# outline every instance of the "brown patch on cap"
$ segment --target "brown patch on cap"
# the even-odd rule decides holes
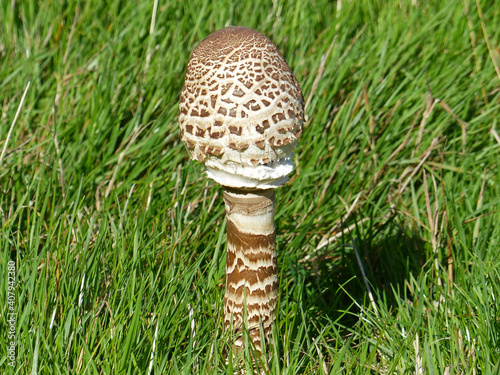
[[[248,148],[248,143],[246,142],[229,142],[228,147],[234,150],[240,151],[244,149]]]
[[[206,155],[204,153],[200,152],[199,152],[197,153],[196,154],[196,159],[201,162],[203,162],[205,159]]]
[[[240,136],[241,136],[242,132],[242,127],[238,127],[233,125],[230,125],[229,128],[230,133],[233,134]]]
[[[205,130],[201,129],[202,128],[197,127],[195,135],[198,137],[203,137],[205,134]]]
[[[265,140],[260,140],[262,141],[256,141],[255,144],[258,148],[263,149],[265,148]]]
[[[218,156],[219,155],[221,154],[221,150],[215,146],[206,146],[202,145],[204,146],[200,146],[200,150],[205,154],[209,154]]]
[[[228,92],[232,85],[232,83],[228,83],[224,85],[223,84],[221,90],[221,94],[224,95]]]
[[[211,131],[210,134],[210,138],[214,139],[218,139],[224,136],[225,134],[225,130],[223,129],[216,131]]]
[[[214,146],[212,151],[211,152],[212,155],[217,156],[221,156],[224,152],[222,148],[218,147],[216,147]]]
[[[237,87],[236,87],[233,92],[233,95],[237,97],[243,97],[245,95],[244,91],[243,91]]]

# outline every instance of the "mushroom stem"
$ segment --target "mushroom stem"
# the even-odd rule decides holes
[[[226,331],[232,328],[237,335],[234,345],[236,350],[241,350],[244,340],[242,336],[242,332],[245,326],[257,351],[261,352],[261,329],[267,346],[270,340],[277,302],[278,276],[275,227],[274,220],[275,191],[273,189],[248,191],[225,188],[224,196],[227,220],[227,245],[226,284],[224,310]]]

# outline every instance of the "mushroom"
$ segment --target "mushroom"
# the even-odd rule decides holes
[[[224,317],[226,331],[232,328],[236,336],[234,346],[237,350],[243,347],[242,329],[247,329],[257,351],[262,352],[261,334],[269,345],[278,297],[278,274],[274,219],[275,189],[285,184],[293,168],[292,156],[302,130],[304,116],[303,97],[296,78],[275,45],[264,35],[252,29],[244,27],[227,27],[211,34],[201,42],[191,54],[180,99],[179,118],[181,139],[186,145],[191,157],[205,164],[208,176],[223,186],[227,221],[227,251]]]

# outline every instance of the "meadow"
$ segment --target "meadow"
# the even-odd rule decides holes
[[[306,103],[307,121],[294,157],[296,169],[289,183],[276,191],[276,219],[280,274],[280,302],[269,374],[500,374],[500,4],[495,1],[348,0],[260,1],[69,1],[1,0],[0,13],[0,374],[232,374],[223,354],[232,337],[224,333],[223,312],[225,252],[225,218],[221,187],[206,177],[202,164],[191,161],[179,138],[178,103],[190,51],[211,32],[229,25],[247,26],[263,32],[278,46],[300,83]],[[244,370],[251,374],[251,360],[246,361]]]

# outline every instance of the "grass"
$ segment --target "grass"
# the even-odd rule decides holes
[[[276,43],[297,76],[307,101],[308,120],[296,154],[296,171],[289,184],[277,191],[277,221],[281,291],[275,347],[270,359],[271,373],[296,374],[350,373],[357,374],[498,374],[500,370],[500,172],[500,110],[500,12],[493,1],[379,1],[229,2],[193,1],[159,2],[155,13],[153,2],[43,2],[27,1],[0,1],[0,149],[6,150],[0,162],[0,372],[7,374],[231,373],[222,353],[230,338],[223,334],[222,308],[224,281],[225,219],[220,187],[206,178],[201,164],[190,162],[178,136],[177,105],[190,50],[209,33],[230,24],[257,28]],[[15,261],[15,366],[9,366],[8,263]],[[23,105],[20,100],[29,81],[30,85]],[[21,114],[10,131],[18,107]]]

